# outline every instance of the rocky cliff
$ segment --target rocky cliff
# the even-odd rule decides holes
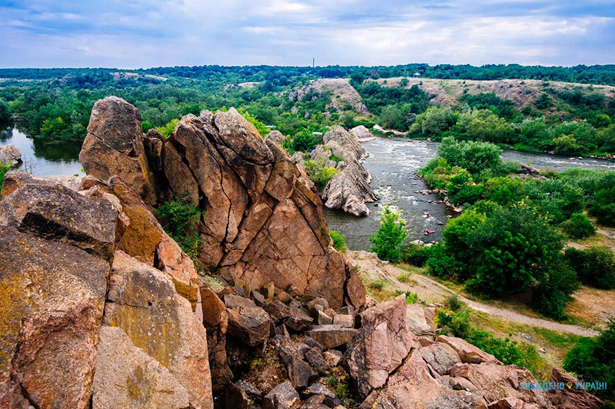
[[[200,225],[200,232],[203,242],[199,258],[208,271],[231,282],[239,280],[256,289],[272,281],[276,287],[295,295],[313,294],[325,297],[335,308],[346,304],[360,307],[364,301],[363,287],[341,255],[332,248],[328,228],[323,218],[320,198],[305,175],[292,163],[288,155],[273,142],[264,141],[256,129],[232,108],[227,112],[204,112],[198,117],[192,115],[184,116],[168,141],[152,132],[144,136],[140,128],[140,116],[136,109],[119,98],[109,97],[95,103],[80,159],[87,173],[105,181],[115,174],[128,184],[149,205],[166,199],[180,196],[187,192],[191,199],[204,213]]]
[[[520,382],[535,382],[528,370],[506,365],[461,339],[435,335],[434,310],[407,304],[404,296],[379,304],[366,299],[362,284],[341,255],[331,248],[320,202],[306,177],[277,146],[266,142],[235,111],[184,117],[168,141],[155,132],[142,135],[137,111],[123,100],[110,97],[96,104],[81,157],[89,175],[83,178],[44,179],[14,171],[6,174],[0,204],[0,408],[210,408],[317,409],[355,407],[366,408],[600,408],[601,402],[584,391],[562,391],[552,394],[519,388]],[[186,192],[205,213],[199,229],[205,241],[200,258],[220,281],[216,286],[205,285],[192,261],[164,231],[155,216],[155,204]],[[570,381],[568,376],[555,370],[552,379]]]
[[[371,176],[361,163],[369,155],[360,142],[356,135],[367,136],[361,131],[365,130],[369,134],[366,128],[362,127],[353,128],[350,132],[339,126],[335,126],[323,136],[323,143],[310,152],[309,159],[322,162],[325,166],[334,168],[339,171],[327,184],[321,194],[327,208],[334,209],[340,209],[347,213],[357,216],[369,216],[369,210],[365,203],[375,201],[377,197],[370,185]],[[300,153],[293,160],[303,167],[304,155]]]

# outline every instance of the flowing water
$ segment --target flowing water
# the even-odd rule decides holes
[[[399,208],[407,222],[410,240],[436,241],[441,237],[441,231],[451,214],[444,204],[439,203],[436,194],[423,195],[419,191],[429,189],[416,175],[416,171],[436,155],[438,143],[397,138],[378,138],[364,144],[370,155],[363,163],[372,176],[372,185],[380,199],[376,202],[368,204],[371,216],[361,218],[349,215],[342,212],[325,209],[325,216],[330,228],[346,235],[348,246],[354,250],[367,250],[370,245],[369,238],[379,227],[378,212],[387,204]],[[11,144],[21,150],[23,162],[21,168],[38,176],[67,175],[80,174],[82,167],[78,160],[81,142],[71,142],[48,144],[29,138],[17,126],[11,125],[0,130],[0,146]],[[552,168],[560,171],[572,167],[615,170],[615,162],[596,159],[579,159],[511,151],[505,151],[502,156],[504,160],[530,164],[541,169]],[[434,230],[434,234],[424,235],[425,230]],[[429,217],[425,217],[425,212],[429,212]]]
[[[400,209],[407,222],[410,240],[420,239],[426,242],[437,240],[441,237],[441,230],[451,214],[444,204],[438,202],[436,195],[422,195],[419,191],[429,188],[416,175],[416,171],[436,155],[438,143],[397,138],[380,138],[363,144],[370,154],[363,164],[372,176],[372,185],[379,197],[378,202],[368,204],[371,213],[369,217],[360,218],[336,211],[326,209],[325,214],[329,227],[346,235],[349,248],[355,250],[366,250],[370,248],[369,236],[379,228],[378,212],[385,204],[393,205]],[[551,168],[560,171],[573,167],[615,170],[615,162],[606,160],[569,158],[544,154],[525,153],[514,151],[505,151],[502,155],[503,161],[514,161],[531,165],[540,169]],[[424,230],[434,230],[434,234],[424,235]],[[425,210],[430,214],[429,219],[424,216]]]

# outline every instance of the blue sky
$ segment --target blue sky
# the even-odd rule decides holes
[[[217,64],[226,65],[309,65],[314,56],[318,65],[388,65],[414,62],[464,64],[512,63],[553,65],[602,64],[615,63],[615,0],[499,0],[484,2],[473,0],[368,1],[364,0],[164,0],[80,0],[54,0],[12,1],[0,0],[0,67],[109,67],[132,68],[160,66]]]

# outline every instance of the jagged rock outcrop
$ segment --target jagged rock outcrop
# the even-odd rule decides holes
[[[0,164],[7,164],[12,167],[14,167],[18,165],[22,162],[22,158],[21,153],[15,146],[11,145],[4,146],[0,146]]]
[[[189,299],[176,290],[177,265],[170,262],[160,271],[116,249],[132,219],[127,217],[120,200],[111,190],[94,194],[93,189],[77,192],[57,183],[12,171],[7,177],[0,208],[0,303],[2,322],[0,330],[0,406],[8,408],[47,408],[66,407],[77,408],[142,407],[213,408],[209,368],[206,332]]]
[[[364,142],[369,141],[375,139],[375,137],[365,126],[361,125],[360,125],[349,130],[349,133],[356,137],[360,142]]]
[[[361,313],[362,330],[349,344],[345,357],[345,363],[348,367],[349,374],[355,381],[359,393],[363,398],[367,397],[372,390],[379,388],[385,384],[391,372],[398,368],[406,357],[411,349],[418,346],[417,340],[406,324],[406,310],[405,295],[401,295],[394,300],[380,304]]]
[[[144,150],[140,115],[137,109],[120,98],[111,96],[96,102],[93,108],[88,129],[88,133],[83,144],[79,159],[86,173],[106,181],[112,176],[119,176],[149,204],[152,205],[156,203],[156,196],[155,183]]]
[[[150,132],[144,139],[140,129],[138,110],[119,98],[109,97],[95,104],[87,138],[81,156],[86,172],[103,180],[116,174],[148,204],[152,204],[152,194],[158,186],[160,198],[187,196],[204,211],[199,230],[203,241],[199,258],[206,268],[230,281],[241,280],[255,290],[272,281],[276,287],[297,294],[316,294],[325,296],[336,308],[348,303],[357,307],[364,303],[364,292],[362,284],[342,256],[332,248],[328,230],[323,218],[320,198],[304,175],[291,161],[287,154],[271,140],[264,141],[254,126],[248,122],[234,109],[214,114],[205,110],[200,117],[189,115],[182,118],[173,134],[165,141]],[[161,169],[154,178],[151,170]]]
[[[565,373],[563,370],[553,367],[550,377],[550,382],[560,383],[567,386],[563,389],[553,389],[547,393],[552,402],[557,408],[566,409],[599,409],[603,407],[603,403],[599,398],[582,388],[577,388],[578,380],[572,376]]]
[[[323,191],[323,198],[326,207],[333,209],[341,209],[346,212],[358,216],[369,216],[369,210],[364,203],[375,201],[377,197],[370,186],[371,176],[361,164],[367,153],[364,147],[358,142],[357,138],[341,127],[335,126],[322,137],[326,146],[330,147],[333,152],[340,151],[345,164],[340,173],[334,176]]]

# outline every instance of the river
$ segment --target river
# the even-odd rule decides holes
[[[397,138],[379,138],[364,144],[370,155],[363,163],[372,176],[372,183],[379,198],[377,202],[368,204],[371,216],[360,218],[337,211],[325,209],[325,216],[330,228],[346,235],[349,248],[356,250],[368,249],[370,245],[369,238],[379,227],[378,213],[383,206],[389,204],[399,208],[407,222],[410,240],[434,241],[440,239],[441,231],[451,214],[444,204],[439,203],[436,195],[423,195],[418,192],[429,188],[416,175],[416,171],[436,155],[438,143]],[[10,144],[14,145],[21,151],[24,162],[21,168],[39,176],[66,175],[80,174],[82,170],[78,157],[81,146],[80,142],[45,144],[27,137],[18,127],[12,125],[0,130],[0,146]],[[572,167],[615,170],[615,162],[597,159],[575,159],[543,154],[537,154],[512,151],[505,151],[502,156],[503,160],[530,164],[541,169],[552,168],[560,171]],[[434,234],[424,236],[424,230],[434,230]],[[423,217],[426,211],[430,214],[429,218]]]
[[[408,225],[408,240],[434,241],[440,239],[442,228],[451,215],[445,205],[437,202],[437,195],[422,195],[418,191],[429,188],[416,175],[416,171],[436,155],[438,143],[397,138],[379,138],[363,144],[370,154],[363,164],[372,176],[372,184],[380,199],[375,203],[368,204],[371,213],[369,217],[358,218],[339,211],[325,210],[325,214],[329,227],[346,235],[348,247],[354,250],[366,250],[370,248],[369,236],[379,228],[378,212],[385,204],[393,205],[400,209]],[[588,158],[583,160],[545,154],[526,153],[515,151],[504,151],[501,158],[505,161],[514,161],[531,165],[540,169],[551,168],[560,171],[573,167],[579,167],[589,169],[603,169],[615,171],[615,161]],[[435,234],[423,235],[426,229],[435,231]],[[425,211],[429,212],[430,218],[423,217]]]

